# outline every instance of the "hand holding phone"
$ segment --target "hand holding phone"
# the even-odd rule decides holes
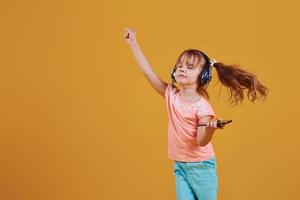
[[[225,125],[232,122],[232,120],[217,120],[217,127],[220,128]],[[208,124],[200,124],[197,126],[205,126]]]
[[[218,120],[217,123],[217,127],[221,127],[227,124],[232,122],[232,120]]]

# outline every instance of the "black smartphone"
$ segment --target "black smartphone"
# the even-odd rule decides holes
[[[232,120],[218,120],[217,123],[217,127],[221,127],[221,126],[232,122]],[[206,124],[200,124],[197,126],[206,126]]]
[[[232,120],[220,120],[218,121],[217,122],[217,127],[221,127],[221,126],[232,122]]]

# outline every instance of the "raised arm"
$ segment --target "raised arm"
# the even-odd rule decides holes
[[[165,91],[168,84],[160,79],[160,78],[155,72],[145,56],[142,51],[136,39],[136,32],[131,28],[129,28],[125,27],[125,38],[131,49],[140,69],[147,79],[151,85],[160,95],[164,97]]]

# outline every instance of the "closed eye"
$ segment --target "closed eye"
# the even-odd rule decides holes
[[[193,69],[195,67],[191,66],[186,67],[189,69]],[[182,65],[179,65],[178,68],[182,68]]]

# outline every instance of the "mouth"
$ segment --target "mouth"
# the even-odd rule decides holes
[[[178,77],[185,77],[183,78],[187,77],[183,75],[178,75]]]

